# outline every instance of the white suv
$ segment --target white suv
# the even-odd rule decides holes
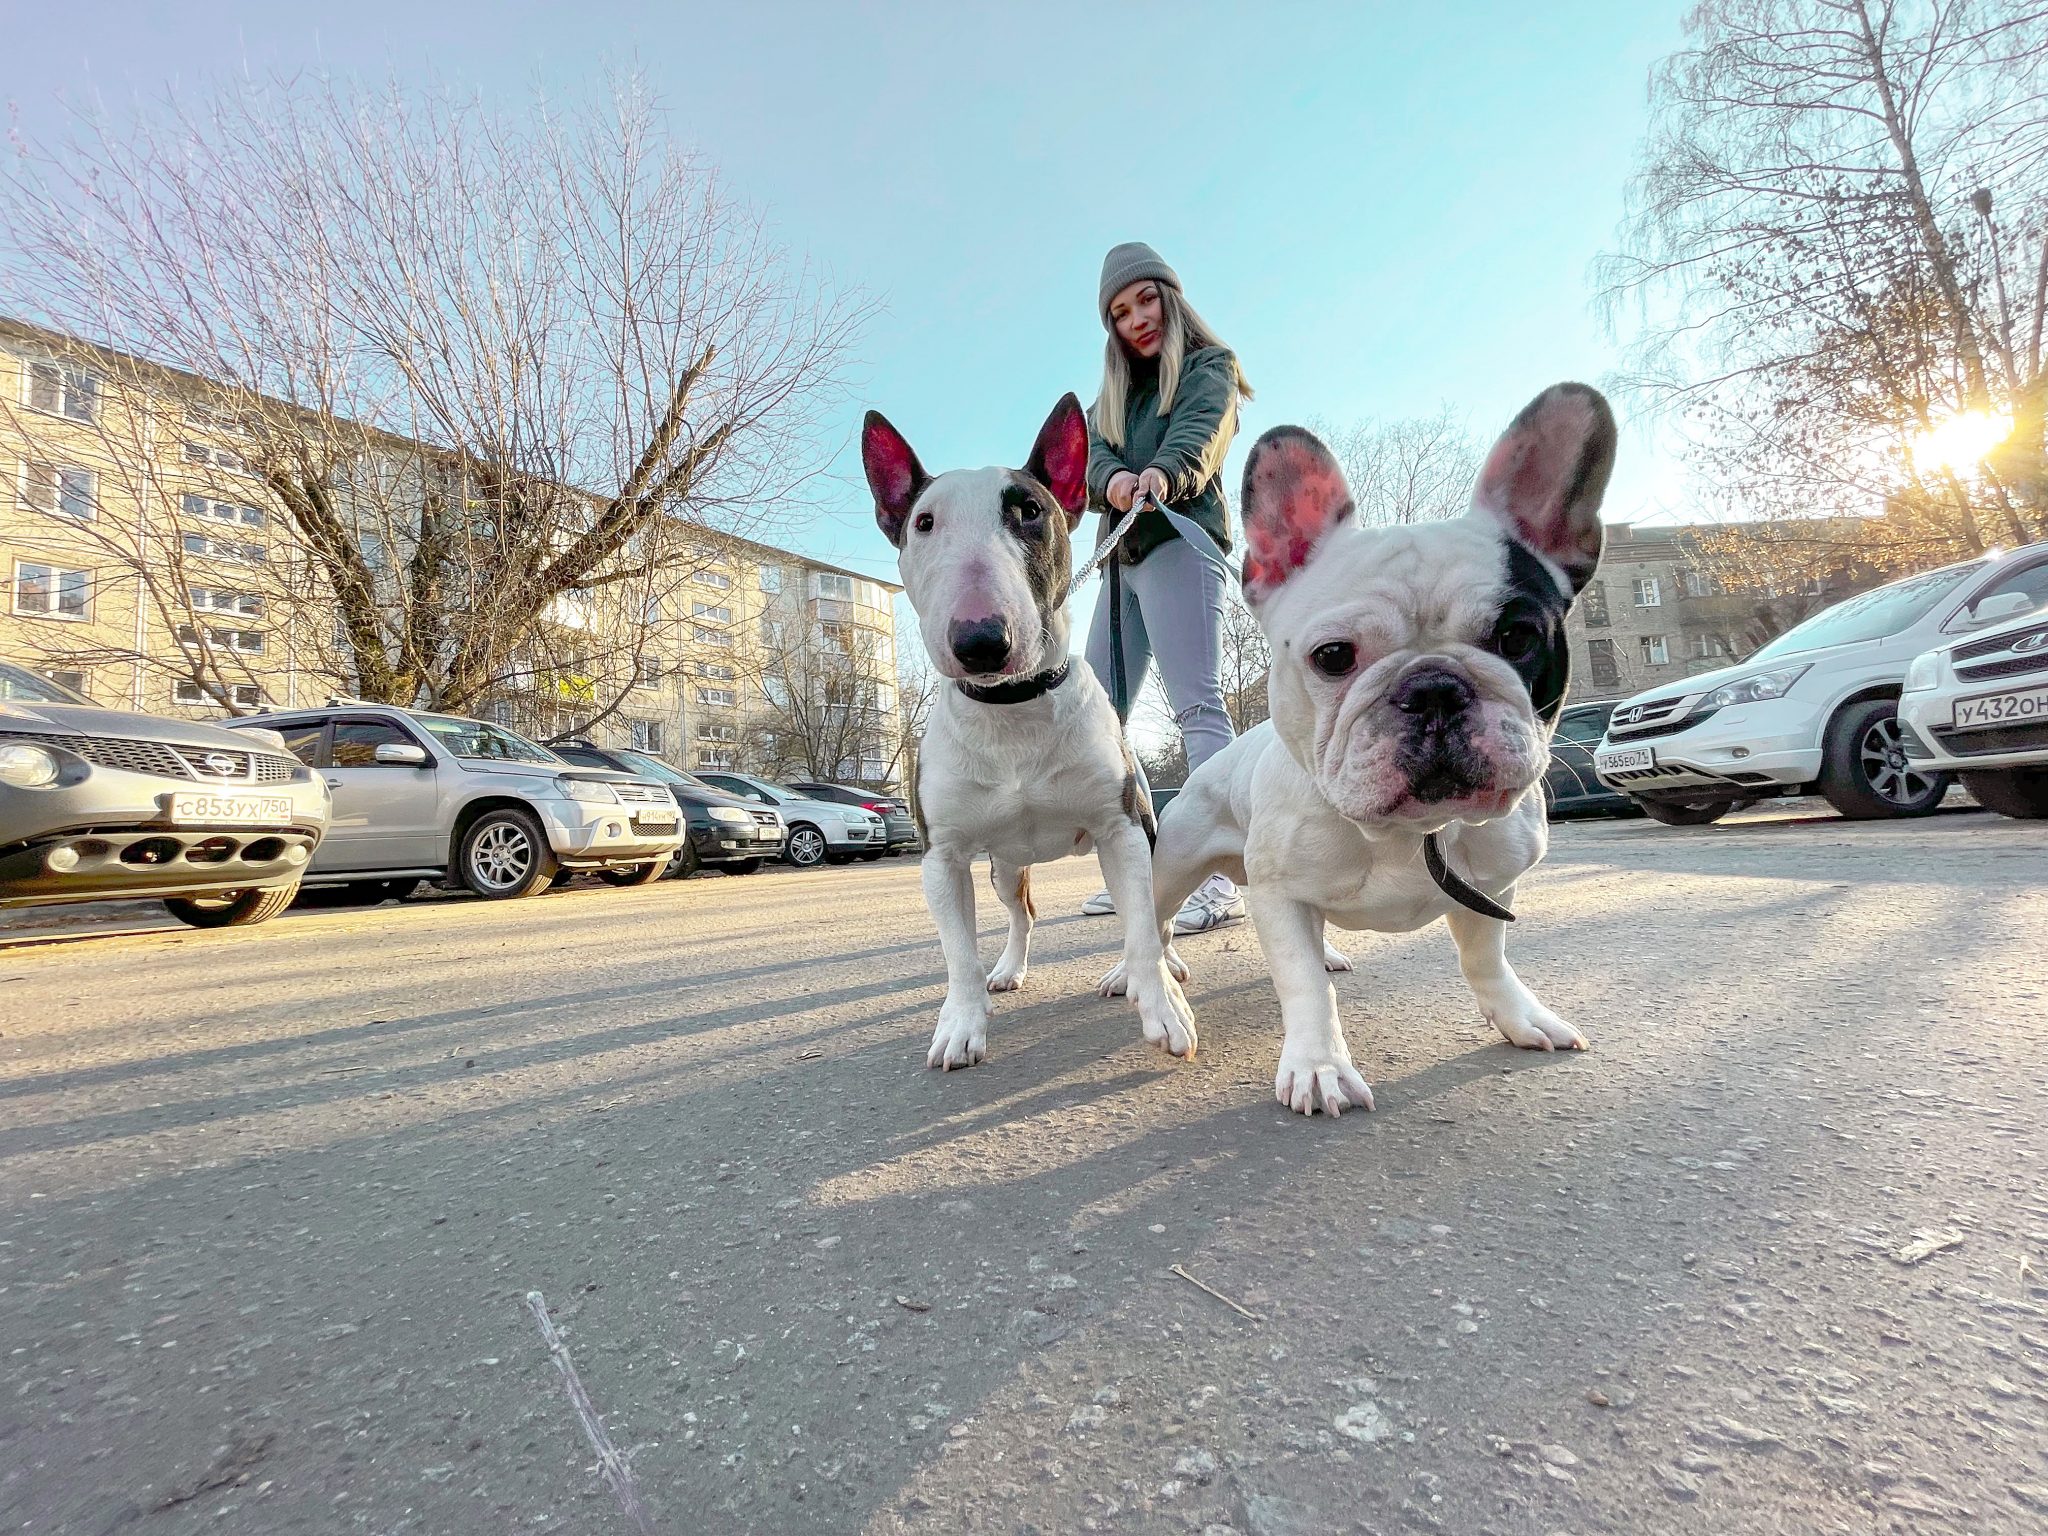
[[[1738,804],[1773,795],[1819,792],[1846,818],[1922,815],[1941,803],[1951,776],[1924,759],[1909,756],[1896,713],[1907,670],[1921,651],[2032,610],[2048,597],[2048,542],[1908,577],[1827,608],[1761,648],[1741,664],[1640,694],[1616,707],[1594,761],[1600,781],[1637,799],[1652,817],[1675,826],[1714,822]]]
[[[1972,638],[1925,652],[1909,666],[1899,707],[1907,755],[1926,767],[1958,773],[1966,789],[1985,807],[2015,818],[2048,818],[2048,593],[2030,615]]]

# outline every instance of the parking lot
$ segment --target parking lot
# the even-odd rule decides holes
[[[0,926],[0,1529],[42,1532],[1242,1532],[2016,1532],[2048,1523],[2048,1094],[2041,1077],[2048,828],[1964,810],[1912,823],[1841,823],[1795,805],[1685,831],[1639,821],[1566,824],[1519,898],[1510,951],[1524,978],[1593,1040],[1583,1057],[1516,1053],[1476,1015],[1443,932],[1344,938],[1358,968],[1335,985],[1377,1112],[1303,1122],[1272,1101],[1277,1009],[1248,925],[1185,941],[1202,1054],[1173,1065],[1140,1043],[1134,1016],[1092,996],[1117,926],[1077,915],[1093,862],[1039,871],[1039,934],[1027,991],[997,1000],[987,1065],[947,1076],[921,1066],[944,975],[912,861],[610,889],[288,914],[259,929],[196,932],[131,909],[37,914]],[[525,1298],[539,1290],[648,1515],[638,1527],[604,1479]],[[1001,912],[983,892],[985,954]]]

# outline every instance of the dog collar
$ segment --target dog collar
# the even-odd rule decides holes
[[[973,685],[963,681],[955,683],[960,692],[974,701],[990,704],[1011,704],[1025,702],[1042,696],[1063,683],[1068,675],[1072,663],[1068,661],[1053,669],[1012,682],[986,686]]]
[[[1438,834],[1433,832],[1425,836],[1423,842],[1424,861],[1429,874],[1442,891],[1463,906],[1482,915],[1504,922],[1513,922],[1516,918],[1511,911],[1472,886],[1448,866],[1438,841]]]

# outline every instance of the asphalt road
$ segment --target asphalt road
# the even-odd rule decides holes
[[[1759,817],[1692,832],[1626,822],[1566,827],[1521,896],[1511,953],[1526,980],[1593,1040],[1583,1056],[1517,1053],[1479,1020],[1442,931],[1348,939],[1359,966],[1337,989],[1377,1112],[1303,1121],[1272,1102],[1277,1011],[1248,927],[1188,942],[1203,1054],[1172,1065],[1140,1042],[1134,1015],[1091,995],[1116,924],[1074,915],[1095,870],[1073,861],[1036,877],[1043,922],[1027,991],[998,1000],[987,1065],[946,1076],[921,1067],[942,965],[909,862],[480,903],[298,913],[249,932],[111,931],[44,920],[0,937],[0,1530],[66,1533],[1143,1533],[2039,1532],[2048,1528],[2048,1103],[2043,1084],[2048,830],[1969,812],[1901,826]],[[525,1298],[539,1290],[647,1517],[638,1527],[606,1481]]]

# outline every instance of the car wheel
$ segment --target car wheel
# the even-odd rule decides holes
[[[641,886],[653,883],[665,873],[669,860],[657,859],[641,864],[602,869],[597,872],[600,879],[610,885],[617,887]]]
[[[1962,784],[1985,808],[2002,815],[2019,819],[2041,819],[2048,816],[2048,767],[1964,772],[1961,776]]]
[[[210,896],[167,898],[164,903],[169,914],[192,926],[204,928],[248,926],[267,921],[290,906],[298,891],[298,882],[289,885],[267,889],[254,888]]]
[[[525,810],[503,808],[482,814],[464,833],[458,857],[458,870],[464,886],[483,899],[509,899],[535,895],[571,872],[559,869],[539,822]]]
[[[1907,758],[1894,700],[1877,699],[1850,706],[1839,712],[1827,727],[1819,786],[1823,796],[1846,819],[1874,819],[1923,815],[1939,806],[1950,784],[1949,775],[1920,769]]]
[[[723,866],[726,873],[734,875],[748,875],[756,872],[760,869],[762,861],[757,858],[737,861]]]
[[[790,828],[785,853],[786,861],[799,868],[813,868],[825,860],[828,846],[822,831],[807,823],[798,823]]]
[[[1733,809],[1736,803],[1732,798],[1708,798],[1696,800],[1645,799],[1639,801],[1644,814],[1665,825],[1686,827],[1706,825],[1718,821]]]
[[[685,841],[671,857],[666,867],[669,878],[685,879],[697,874],[702,868],[701,859],[692,842]]]
[[[573,869],[563,868],[556,871],[548,883],[548,889],[552,891],[564,889],[571,885],[577,877],[579,871]]]

